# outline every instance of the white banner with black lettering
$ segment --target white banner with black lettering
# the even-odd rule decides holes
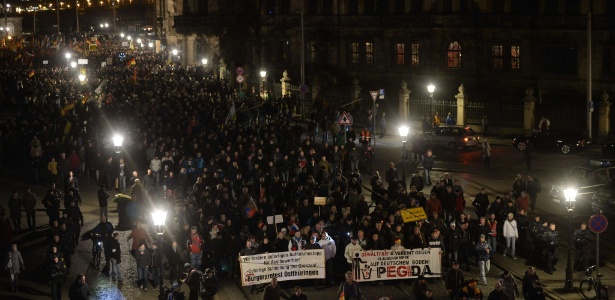
[[[415,278],[421,275],[428,277],[436,277],[441,275],[441,258],[438,249],[431,250],[427,249],[414,249],[410,250],[395,251],[391,250],[379,250],[361,251],[353,253],[353,264],[352,268],[355,280],[359,282]]]
[[[324,249],[312,250],[294,251],[253,255],[251,256],[240,256],[241,279],[243,287],[262,283],[269,283],[273,277],[277,277],[278,281],[325,278],[326,274],[325,269],[325,260]]]

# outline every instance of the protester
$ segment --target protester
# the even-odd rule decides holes
[[[69,299],[74,300],[88,300],[91,294],[90,291],[89,286],[86,282],[86,279],[84,274],[79,274],[76,279],[74,283],[71,285],[69,293]]]
[[[6,269],[8,270],[10,276],[11,282],[10,281],[11,288],[11,292],[19,292],[19,274],[25,270],[25,265],[21,253],[18,249],[17,245],[13,243],[11,251],[8,254],[6,265]]]

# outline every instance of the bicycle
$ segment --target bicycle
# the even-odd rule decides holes
[[[92,244],[92,258],[89,265],[97,269],[98,271],[100,267],[100,263],[102,255],[102,239],[100,238],[100,234],[93,234],[92,239],[93,243]]]
[[[587,276],[587,279],[580,282],[580,287],[581,293],[585,299],[591,300],[596,299],[608,300],[608,286],[602,285],[600,280],[603,275],[598,273],[595,279],[592,275],[593,271],[598,267],[595,265],[586,269],[585,275]]]

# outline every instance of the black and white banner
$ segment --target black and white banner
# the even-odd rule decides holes
[[[326,277],[325,266],[325,257],[324,250],[319,249],[317,250],[307,250],[262,254],[240,257],[240,262],[242,286],[248,286],[263,283],[269,283],[274,276],[279,281],[309,279],[322,279]]]
[[[381,250],[361,251],[353,253],[353,264],[352,268],[355,280],[359,282],[415,278],[421,275],[428,277],[433,277],[440,276],[441,272],[441,259],[439,249],[414,249],[397,251],[389,250]]]

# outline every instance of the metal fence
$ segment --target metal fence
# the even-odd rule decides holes
[[[490,126],[515,127],[523,127],[524,115],[524,110],[523,103],[497,103],[475,102],[468,102],[465,109],[466,117],[466,124],[471,124],[475,125],[482,124],[482,120],[483,116],[487,116]]]
[[[537,104],[535,112],[535,124],[532,125],[535,129],[538,125],[538,123],[543,116],[550,120],[550,128],[565,129],[582,130],[586,128],[586,123],[587,117],[585,108],[582,106],[577,106],[549,104]]]
[[[457,105],[456,100],[443,100],[433,99],[433,103],[429,98],[427,99],[410,99],[408,102],[409,119],[414,121],[422,120],[424,115],[427,114],[433,116],[435,112],[439,112],[438,113],[441,118],[441,122],[444,123],[447,115],[450,112],[452,116],[456,121],[457,117]]]

